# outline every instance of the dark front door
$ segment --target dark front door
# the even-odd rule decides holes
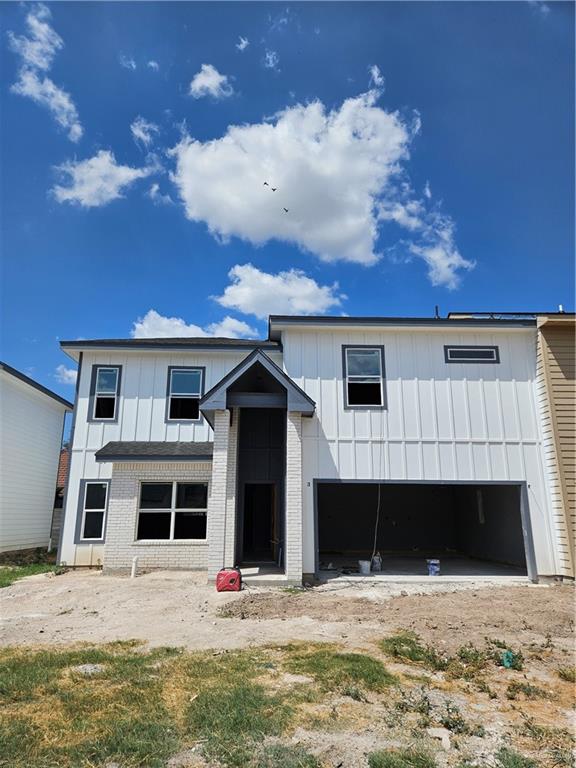
[[[255,484],[247,483],[244,490],[243,562],[275,562],[278,555],[278,541],[276,497],[276,487],[274,483],[261,483]]]
[[[285,431],[286,411],[282,409],[264,409],[240,408],[238,455],[238,507],[236,553],[237,562],[252,563],[275,563],[281,566],[283,559],[283,538],[284,518],[283,509],[285,462]]]

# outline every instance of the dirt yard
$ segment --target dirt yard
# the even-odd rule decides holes
[[[106,576],[93,570],[60,575],[42,574],[21,580],[0,592],[0,645],[69,644],[76,641],[99,642],[139,639],[153,646],[170,645],[192,649],[235,648],[296,640],[317,641],[337,641],[349,647],[360,647],[399,628],[414,630],[426,640],[451,649],[455,644],[480,641],[487,635],[497,634],[507,641],[535,642],[550,634],[564,647],[570,647],[574,617],[571,587],[528,585],[524,587],[492,588],[472,583],[431,585],[405,584],[342,586],[334,582],[305,591],[246,587],[242,593],[218,593],[206,583],[204,573],[156,572],[135,578]]]
[[[97,703],[99,712],[108,711],[110,690],[128,685],[113,655],[98,644],[137,639],[146,643],[138,653],[163,654],[162,645],[189,649],[180,657],[143,660],[138,685],[147,680],[167,707],[151,718],[165,717],[170,726],[164,733],[179,733],[180,752],[166,742],[163,748],[171,758],[123,758],[122,745],[104,749],[101,734],[94,743],[112,760],[96,760],[86,740],[86,722],[74,737],[77,751],[52,760],[51,765],[121,767],[255,766],[259,768],[509,768],[569,768],[574,765],[574,589],[569,586],[536,586],[485,587],[477,584],[342,586],[336,582],[306,590],[250,588],[239,594],[217,594],[201,575],[163,572],[145,575],[133,580],[90,572],[44,575],[25,578],[0,592],[0,656],[16,670],[19,663],[43,665],[41,648],[58,649],[63,659],[79,641],[91,644],[83,661],[97,660],[112,689],[97,677],[79,684],[76,672],[75,695]],[[222,699],[224,679],[226,697],[244,677],[263,708],[232,728],[250,728],[276,704],[285,714],[264,739],[247,732],[235,743],[226,735],[210,740],[221,726],[222,711],[238,714],[247,698],[239,687],[237,705]],[[50,655],[49,664],[62,663],[64,672],[55,671],[51,686],[31,688],[31,719],[19,725],[39,724],[35,701],[45,711],[47,690],[54,698],[53,712],[70,694],[70,666]],[[0,764],[30,768],[47,764],[46,741],[38,731],[24,754],[19,752],[20,732],[14,731],[11,762]],[[252,737],[266,752],[242,753]],[[22,706],[13,704],[7,722],[24,716]],[[417,757],[400,756],[393,750],[416,750]],[[213,665],[213,680],[202,671]],[[150,744],[163,743],[156,734]]]

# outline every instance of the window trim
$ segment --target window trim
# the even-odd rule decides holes
[[[444,345],[444,360],[446,364],[500,364],[499,346],[495,345]],[[494,352],[494,359],[479,359],[469,358],[451,359],[449,352],[454,349],[457,350],[490,350]]]
[[[80,480],[78,497],[77,514],[75,534],[75,544],[85,545],[96,544],[103,544],[105,541],[110,491],[110,479],[89,478]],[[106,496],[102,528],[102,537],[97,539],[89,538],[91,539],[83,538],[83,534],[85,517],[85,503],[88,484],[97,484],[106,486]],[[89,510],[92,511],[101,511],[99,510]]]
[[[119,404],[121,388],[122,370],[122,365],[97,363],[92,365],[91,379],[88,408],[88,416],[87,421],[91,423],[98,423],[109,424],[118,423],[119,415]],[[116,369],[118,372],[115,399],[114,417],[109,419],[107,418],[98,418],[94,416],[96,403],[96,386],[98,371],[100,369]]]
[[[200,387],[200,392],[197,399],[200,400],[204,394],[206,366],[200,366],[172,365],[168,367],[166,393],[165,423],[172,424],[198,424],[202,422],[202,415],[199,410],[198,418],[194,419],[174,419],[170,418],[170,403],[172,395],[170,391],[171,387],[172,373],[174,370],[191,371],[199,371],[201,376]],[[193,399],[190,395],[186,397]]]
[[[385,350],[384,345],[372,344],[347,344],[342,346],[342,366],[343,388],[343,398],[344,410],[387,410],[386,372],[385,363]],[[347,360],[347,351],[356,349],[363,350],[369,349],[378,350],[380,354],[381,370],[380,382],[381,390],[381,404],[351,405],[348,402],[348,383]]]
[[[207,529],[205,538],[190,538],[180,539],[174,538],[175,525],[177,512],[204,512],[207,521],[210,490],[210,484],[208,480],[193,480],[189,479],[183,480],[147,480],[139,481],[134,536],[134,544],[164,544],[168,543],[186,545],[190,544],[207,543],[208,535]],[[148,513],[170,513],[170,538],[138,539],[138,530],[140,514]],[[172,485],[170,508],[140,509],[142,485],[152,485]],[[178,484],[191,485],[206,485],[206,508],[176,508],[177,490]]]

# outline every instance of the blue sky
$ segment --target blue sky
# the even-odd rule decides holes
[[[431,315],[434,310],[512,310],[573,309],[574,263],[574,115],[573,4],[560,2],[218,3],[141,3],[2,4],[2,358],[62,394],[72,396],[72,363],[59,351],[58,339],[200,334],[265,335],[268,312],[395,315]]]

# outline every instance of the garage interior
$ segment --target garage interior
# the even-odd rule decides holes
[[[521,488],[517,485],[501,485],[358,483],[336,483],[317,483],[317,502],[318,567],[320,576],[352,575],[359,572],[359,560],[370,560],[374,549],[382,558],[382,575],[397,576],[428,576],[427,559],[440,559],[440,576],[527,576],[526,558],[521,517]]]

